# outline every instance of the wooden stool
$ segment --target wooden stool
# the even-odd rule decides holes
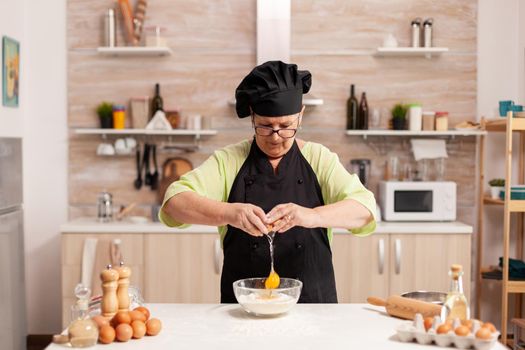
[[[522,340],[525,339],[525,319],[519,319],[515,318],[511,320],[511,324],[513,325],[514,331],[514,343],[513,350],[525,350],[525,342]]]

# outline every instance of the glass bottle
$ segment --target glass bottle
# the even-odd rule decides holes
[[[463,290],[462,277],[463,273],[461,265],[453,264],[450,269],[449,274],[451,277],[450,291],[448,293],[441,311],[441,320],[454,320],[457,318],[461,320],[466,320],[470,319],[470,312],[468,302]]]
[[[347,101],[347,124],[346,129],[349,130],[353,130],[358,129],[357,125],[358,117],[358,101],[356,97],[355,96],[355,86],[356,85],[352,84],[350,90],[350,96]]]
[[[358,117],[358,129],[364,130],[368,130],[369,111],[365,92],[363,92],[359,106]]]
[[[152,118],[158,110],[164,111],[163,108],[163,100],[160,94],[160,85],[158,82],[155,86],[155,94],[152,100],[151,117]]]
[[[75,348],[81,348],[93,346],[97,344],[98,336],[98,326],[89,316],[88,312],[90,289],[80,284],[75,287],[75,294],[78,299],[75,306],[74,304],[71,308],[72,321],[68,328],[68,335],[71,346]]]

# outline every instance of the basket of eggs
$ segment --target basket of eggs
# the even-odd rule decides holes
[[[434,343],[441,347],[455,346],[461,349],[465,349],[473,347],[478,350],[487,350],[491,348],[497,340],[500,334],[492,323],[488,322],[484,323],[478,320],[446,320],[444,323],[439,316],[423,318],[422,314],[416,314],[414,320],[405,322],[399,325],[396,329],[398,339],[403,342],[410,342],[415,341],[421,344],[430,344]]]
[[[109,319],[100,315],[93,316],[92,320],[98,325],[99,335],[98,341],[103,344],[108,344],[113,342],[116,340],[120,342],[126,342],[132,339],[139,339],[145,336],[155,336],[161,331],[162,325],[160,320],[156,318],[150,318],[150,312],[146,307],[140,306],[130,311],[118,311],[113,318]]]

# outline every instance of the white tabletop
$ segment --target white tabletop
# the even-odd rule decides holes
[[[150,233],[217,233],[217,227],[200,225],[192,225],[184,229],[171,228],[157,222],[135,223],[124,220],[105,223],[100,223],[94,218],[79,218],[61,225],[60,230],[63,233],[141,233],[145,234]],[[472,226],[456,221],[454,222],[378,222],[375,233],[396,234],[471,234],[473,230]],[[342,229],[333,229],[334,234],[345,234],[349,231]]]
[[[273,318],[260,318],[249,315],[236,304],[149,304],[152,316],[162,320],[163,328],[159,335],[130,341],[126,343],[113,343],[109,345],[98,345],[94,348],[107,349],[209,349],[270,350],[283,349],[292,350],[375,349],[424,350],[439,349],[435,346],[399,342],[395,333],[395,327],[403,321],[389,316],[380,308],[364,304],[298,304],[287,314]],[[62,345],[49,345],[48,350],[65,349]],[[496,343],[491,350],[506,349],[502,344]]]

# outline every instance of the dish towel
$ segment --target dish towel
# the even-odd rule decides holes
[[[410,140],[415,160],[418,161],[422,159],[431,159],[446,158],[448,157],[446,148],[446,144],[445,140],[423,139],[412,139]]]

